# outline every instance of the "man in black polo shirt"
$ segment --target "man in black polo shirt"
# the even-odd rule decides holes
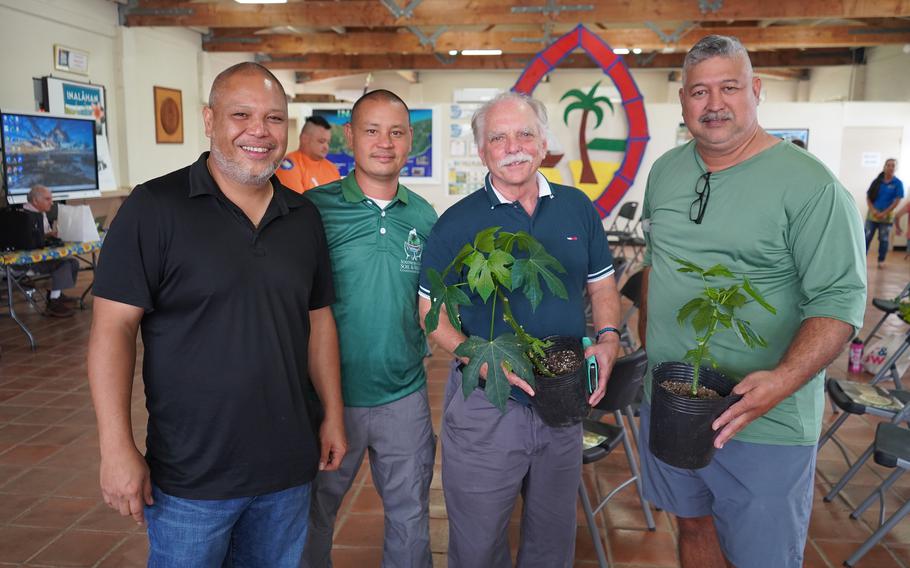
[[[528,231],[567,269],[561,278],[569,294],[566,301],[546,293],[535,311],[522,293],[506,293],[515,319],[533,336],[564,335],[578,337],[585,335],[584,294],[590,299],[598,342],[585,353],[598,359],[600,385],[588,400],[592,406],[601,400],[618,349],[620,309],[612,258],[600,218],[588,198],[575,188],[550,183],[537,171],[546,153],[546,110],[540,102],[518,93],[503,93],[481,106],[471,120],[480,158],[489,171],[483,187],[446,210],[433,229],[422,256],[420,288],[421,322],[430,306],[428,268],[442,272],[465,244],[473,241],[478,231],[494,225],[510,232]],[[558,429],[544,424],[527,397],[535,395],[527,381],[507,371],[513,393],[503,414],[478,390],[463,398],[461,369],[453,364],[446,388],[442,434],[443,486],[449,523],[448,568],[503,568],[511,565],[507,528],[519,493],[523,499],[518,565],[523,567],[567,568],[573,565],[576,528],[576,496],[581,474],[582,442],[581,424]],[[470,335],[499,335],[510,330],[502,317],[494,318],[495,332],[490,332],[491,310],[496,303],[484,304],[476,292],[465,290],[474,304],[460,308],[463,335],[442,316],[432,339],[450,353]]]
[[[275,77],[259,64],[242,63],[225,70],[215,79],[203,118],[212,147],[195,164],[136,187],[120,210],[107,237],[96,273],[94,314],[89,346],[89,378],[98,420],[101,454],[101,485],[105,503],[140,522],[148,520],[151,566],[220,566],[226,560],[236,566],[298,567],[306,537],[310,483],[318,469],[337,469],[345,450],[336,329],[329,305],[334,301],[329,255],[318,211],[307,199],[283,187],[273,173],[285,154],[287,138],[286,94]],[[133,439],[129,409],[136,356],[136,334],[141,325],[144,349],[143,376],[149,420],[144,460]],[[305,392],[311,381],[326,410],[317,443],[305,403]]]

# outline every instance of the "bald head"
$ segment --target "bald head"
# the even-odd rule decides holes
[[[266,68],[258,63],[250,62],[243,62],[234,65],[224,70],[216,76],[211,88],[208,101],[209,108],[213,108],[217,104],[217,100],[232,77],[236,75],[259,75],[268,81],[273,82],[275,86],[286,100],[286,94],[280,81]]]
[[[28,202],[40,212],[46,213],[51,209],[53,202],[52,193],[49,188],[43,185],[36,185],[31,187],[27,197]]]

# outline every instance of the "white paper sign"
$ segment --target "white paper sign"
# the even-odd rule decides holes
[[[861,159],[861,166],[864,168],[873,168],[878,169],[881,165],[881,153],[877,152],[863,152]]]

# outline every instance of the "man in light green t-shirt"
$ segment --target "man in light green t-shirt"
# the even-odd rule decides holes
[[[429,487],[432,480],[436,438],[432,428],[423,360],[427,352],[426,339],[418,322],[417,291],[423,247],[438,216],[428,202],[399,183],[399,174],[411,150],[412,133],[407,105],[390,91],[378,90],[363,95],[354,105],[344,133],[355,158],[355,170],[343,179],[305,192],[321,212],[331,259],[336,296],[332,309],[338,327],[347,451],[338,471],[319,473],[313,483],[309,534],[302,564],[304,568],[330,568],[334,524],[337,512],[368,451],[374,485],[382,499],[386,522],[382,567],[430,568],[432,564],[429,537]]]
[[[740,568],[773,566],[780,568],[801,566],[811,506],[815,451],[824,409],[823,371],[862,324],[866,291],[864,243],[860,216],[851,196],[824,165],[808,153],[765,132],[756,121],[760,79],[753,76],[747,52],[735,38],[711,35],[698,42],[686,56],[680,98],[685,122],[695,139],[657,159],[649,176],[641,217],[647,243],[641,337],[645,337],[650,367],[664,361],[680,361],[694,343],[692,328],[681,328],[675,318],[679,308],[703,290],[699,275],[677,272],[676,256],[706,267],[721,263],[737,275],[745,275],[778,312],[772,315],[753,302],[745,305],[738,314],[769,342],[766,349],[749,350],[732,332],[715,335],[711,350],[721,368],[738,383],[733,392],[744,397],[715,421],[717,454],[709,467],[697,470],[682,470],[662,463],[647,451],[649,405],[643,407],[641,446],[646,499],[679,516],[681,562],[684,567],[726,567],[725,559]],[[650,401],[650,379],[645,394]]]

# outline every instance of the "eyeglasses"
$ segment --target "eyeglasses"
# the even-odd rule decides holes
[[[712,173],[709,171],[698,177],[696,184],[695,190],[698,197],[691,203],[689,216],[691,221],[697,224],[701,224],[707,207],[710,194],[710,177]]]

